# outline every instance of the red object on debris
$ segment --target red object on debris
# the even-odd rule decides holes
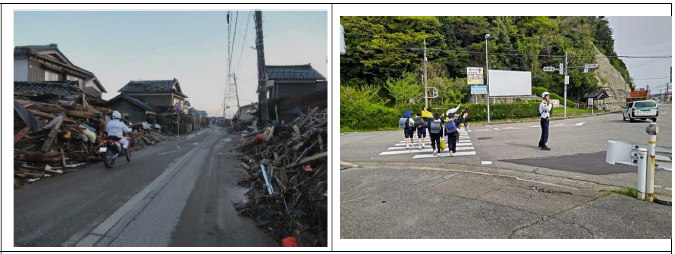
[[[256,141],[259,143],[263,143],[263,134],[259,134],[256,138]]]
[[[295,237],[287,237],[282,240],[282,246],[285,247],[299,247],[297,240]]]
[[[303,165],[303,169],[308,172],[314,171],[313,170],[310,165]]]

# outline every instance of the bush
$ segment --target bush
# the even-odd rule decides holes
[[[400,114],[394,109],[386,106],[387,100],[381,99],[378,95],[380,89],[373,86],[352,87],[340,86],[340,125],[341,129],[350,130],[375,130],[398,125],[398,120],[402,114]]]
[[[532,93],[540,97],[542,93],[547,91],[547,89],[542,87],[532,87]],[[564,98],[561,96],[555,93],[549,92],[550,94],[550,98],[553,100],[559,100],[562,107],[563,104],[564,106]],[[575,103],[572,100],[568,99],[567,102],[568,107],[573,107]]]

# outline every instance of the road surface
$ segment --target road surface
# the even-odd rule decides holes
[[[540,131],[538,122],[512,123],[485,125],[470,124],[469,131],[461,134],[457,156],[432,157],[429,144],[422,150],[404,148],[402,131],[384,132],[340,133],[340,238],[666,238],[672,237],[672,210],[670,206],[644,202],[610,191],[637,185],[636,167],[605,164],[605,151],[608,140],[626,141],[646,144],[648,139],[645,129],[649,122],[623,122],[619,113],[603,115],[551,121],[549,144],[551,151],[537,150]],[[672,147],[672,121],[670,105],[661,105],[657,146]],[[660,169],[656,171],[655,190],[659,199],[672,200],[672,171]],[[625,225],[641,225],[641,227],[629,227]]]
[[[132,153],[131,162],[119,158],[114,167],[106,170],[101,162],[80,170],[49,179],[15,190],[14,199],[14,241],[17,246],[279,246],[276,242],[255,226],[254,221],[246,217],[238,216],[232,205],[243,200],[245,190],[235,183],[241,168],[235,168],[236,154],[232,149],[238,141],[219,127],[211,127],[201,132],[182,137]]]

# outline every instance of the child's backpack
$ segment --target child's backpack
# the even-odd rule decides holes
[[[441,132],[441,124],[440,122],[432,121],[430,125],[430,133],[435,134],[440,134]]]
[[[414,119],[414,123],[415,127],[417,127],[424,126],[425,124],[424,119],[420,116],[419,116]]]
[[[456,131],[457,130],[456,128],[455,121],[453,119],[449,119],[451,120],[445,122],[446,133],[452,133]]]

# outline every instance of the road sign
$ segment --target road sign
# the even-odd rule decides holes
[[[588,103],[586,103],[590,106],[593,106],[593,98],[588,98]]]
[[[487,94],[487,86],[483,85],[477,86],[475,85],[470,87],[471,89],[471,94]]]
[[[598,68],[598,64],[587,64],[588,68],[590,69],[594,69]]]
[[[569,83],[569,76],[565,76],[565,80],[564,81],[565,85],[568,85]]]
[[[560,75],[564,74],[564,65],[565,64],[561,63],[559,65],[559,74],[562,74]]]
[[[467,83],[470,85],[479,84],[483,84],[483,68],[481,67],[467,67]]]
[[[438,92],[437,88],[433,87],[431,87],[427,88],[432,90],[432,96],[429,98],[437,98],[438,96]]]
[[[543,67],[543,71],[548,72],[553,72],[557,69],[554,67],[550,67],[551,66],[547,67]]]
[[[180,105],[181,104],[177,103],[175,105],[175,110],[176,114],[180,113]]]

